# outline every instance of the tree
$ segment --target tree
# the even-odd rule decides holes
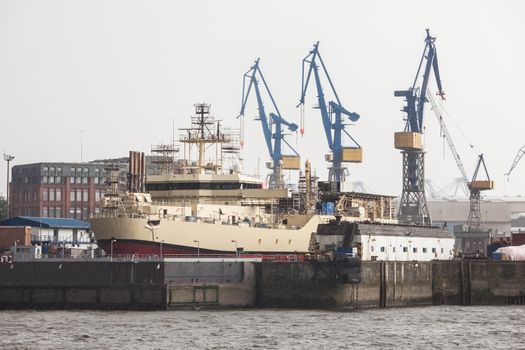
[[[8,219],[7,218],[7,202],[6,198],[2,195],[0,195],[0,220]]]

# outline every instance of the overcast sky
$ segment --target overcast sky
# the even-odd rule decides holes
[[[204,1],[0,1],[0,149],[16,157],[12,165],[44,161],[80,161],[80,130],[84,129],[83,160],[125,156],[129,150],[149,152],[150,145],[171,140],[173,119],[177,128],[187,127],[194,103],[204,101],[211,103],[213,114],[229,126],[238,127],[243,75],[257,57],[284,118],[299,124],[299,102],[301,83],[301,61],[316,41],[320,40],[320,50],[343,105],[361,115],[361,119],[347,129],[364,149],[364,163],[349,165],[350,181],[362,181],[375,192],[397,195],[401,192],[401,155],[393,146],[393,133],[403,129],[402,99],[393,97],[393,90],[407,89],[412,83],[424,45],[425,28],[429,27],[436,40],[443,87],[447,95],[444,105],[450,116],[446,120],[469,176],[473,173],[477,153],[484,152],[491,177],[497,181],[494,195],[525,195],[525,159],[515,170],[508,183],[505,175],[519,148],[525,144],[525,112],[523,106],[525,67],[525,20],[525,1]],[[426,175],[442,188],[460,176],[449,149],[444,147],[435,116],[428,106],[425,112]],[[324,155],[328,150],[318,110],[312,109],[316,99],[316,92],[311,88],[307,96],[304,139],[291,134],[288,139],[304,159],[310,159],[319,177],[327,177]],[[259,123],[252,120],[258,111],[252,99],[247,110],[244,156],[244,172],[254,173],[260,158],[261,168],[268,159]],[[0,173],[0,193],[5,193],[5,165],[3,161]],[[430,86],[435,91],[435,81],[432,76]]]

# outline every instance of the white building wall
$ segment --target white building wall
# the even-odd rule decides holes
[[[442,260],[450,260],[453,256],[454,242],[454,238],[441,238],[402,236],[363,235],[362,235],[358,235],[354,239],[362,245],[362,260],[372,260],[373,257],[378,260],[389,261],[411,261],[415,260],[419,261]]]

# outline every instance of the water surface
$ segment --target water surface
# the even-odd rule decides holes
[[[351,348],[356,349],[525,349],[525,306],[483,307],[435,306],[431,307],[368,310],[345,312],[325,311],[252,309],[248,310],[131,312],[112,311],[0,311],[0,349],[321,349],[326,350]]]

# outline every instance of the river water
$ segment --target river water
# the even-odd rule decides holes
[[[436,306],[428,307],[366,310],[342,312],[333,311],[252,309],[209,311],[204,310],[147,312],[108,311],[0,311],[0,349],[227,349],[406,349],[525,349],[525,306],[485,307]]]

